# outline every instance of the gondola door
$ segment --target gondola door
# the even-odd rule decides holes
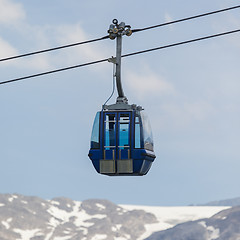
[[[131,112],[120,112],[118,116],[118,152],[117,169],[117,173],[122,174],[131,174],[133,171],[133,161],[131,158],[131,131]]]
[[[132,163],[130,159],[131,152],[130,151],[130,112],[104,112],[104,137],[103,154],[103,158],[100,162],[100,172],[104,174],[116,174],[132,173]]]

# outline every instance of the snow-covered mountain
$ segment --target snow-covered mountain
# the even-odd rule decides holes
[[[233,198],[229,199],[221,200],[209,202],[205,204],[200,204],[203,206],[240,206],[240,197],[236,197],[238,198]]]
[[[234,207],[224,210],[210,218],[202,219],[195,221],[186,222],[178,225],[170,229],[163,231],[158,232],[153,234],[145,240],[206,240],[239,240],[240,238],[240,207]]]
[[[0,194],[0,239],[3,240],[99,240],[107,239],[105,240],[143,240],[150,236],[155,232],[164,230],[173,227],[177,224],[189,221],[197,220],[203,218],[208,218],[224,209],[228,209],[230,207],[209,207],[205,206],[179,207],[155,207],[139,206],[117,205],[106,200],[93,199],[80,202],[65,198],[57,198],[50,200],[46,200],[36,197],[32,197],[15,194]]]

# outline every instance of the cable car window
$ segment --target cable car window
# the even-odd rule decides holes
[[[129,147],[129,114],[121,114],[119,120],[119,148],[124,148]]]
[[[114,114],[106,114],[105,125],[105,139],[104,146],[105,144],[105,149],[110,149],[110,147],[114,147],[116,144],[116,115]]]
[[[146,114],[142,112],[140,112],[143,126],[143,132],[144,144],[144,148],[149,150],[153,151],[153,139],[150,123]]]
[[[98,111],[97,114],[96,114],[93,126],[91,138],[91,148],[96,149],[98,149],[100,147],[99,138],[99,126],[100,114]]]
[[[135,148],[141,148],[141,138],[140,125],[140,121],[139,116],[136,116],[135,119]]]

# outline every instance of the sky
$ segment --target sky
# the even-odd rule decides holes
[[[154,205],[159,206],[175,206],[204,203],[215,200],[239,197],[240,141],[240,77],[239,57],[240,53],[240,33],[189,44],[122,59],[122,79],[124,91],[130,103],[144,106],[152,125],[156,158],[148,174],[141,177],[111,177],[97,174],[88,158],[91,130],[95,115],[112,92],[112,64],[107,62],[8,84],[0,85],[0,193],[16,193],[50,199],[57,197],[65,197],[81,201],[92,198],[107,199],[118,204]],[[16,55],[105,36],[111,22],[115,18],[132,26],[132,29],[145,27],[237,5],[239,1],[227,0],[197,1],[193,0],[149,1],[129,1],[101,0],[81,1],[75,0],[32,1],[0,0],[0,58]],[[123,54],[156,47],[240,28],[239,9],[227,12],[134,34],[123,38]],[[98,42],[10,61],[0,62],[0,81],[2,81],[115,56],[115,41],[108,39]],[[116,95],[109,101],[114,104]]]

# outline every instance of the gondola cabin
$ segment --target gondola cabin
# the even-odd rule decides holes
[[[91,145],[89,153],[89,157],[98,173],[113,176],[130,176],[145,175],[149,170],[155,158],[155,155],[153,149],[153,141],[151,129],[148,119],[142,108],[135,105],[121,104],[112,104],[114,105],[104,106],[102,111],[97,112],[93,126],[91,140]]]
[[[90,150],[88,155],[92,162],[94,167],[98,173],[113,176],[139,176],[147,174],[156,156],[155,155],[153,149],[153,141],[150,124],[142,108],[133,104],[134,105],[129,105],[126,97],[124,94],[121,83],[121,52],[122,36],[125,35],[130,36],[132,32],[130,25],[126,25],[123,21],[119,25],[117,19],[114,19],[108,30],[109,38],[117,40],[116,53],[116,58],[112,57],[109,61],[115,64],[116,71],[113,76],[116,77],[116,82],[118,93],[116,104],[108,105],[103,105],[102,111],[97,112],[93,125]],[[106,102],[112,97],[113,93],[110,97]]]

